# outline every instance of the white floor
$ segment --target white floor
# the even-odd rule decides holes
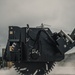
[[[57,74],[62,75],[60,74],[65,75],[70,75],[74,74],[75,75],[75,67],[57,67],[49,74],[52,75],[59,75]]]
[[[56,63],[56,65],[52,71],[51,71],[49,75],[75,75],[75,65],[70,64],[72,63],[67,63],[66,65],[61,67],[60,65],[59,67]]]

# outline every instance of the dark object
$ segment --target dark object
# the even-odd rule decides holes
[[[28,24],[27,23],[27,27],[22,27],[22,28],[15,26],[9,26],[9,33],[8,40],[5,52],[3,58],[6,61],[11,62],[9,61],[13,62],[17,70],[21,72],[20,73],[28,75],[42,75],[47,73],[51,70],[52,70],[53,67],[55,62],[60,61],[64,59],[64,53],[69,50],[73,47],[74,47],[75,43],[75,36],[74,34],[75,30],[73,31],[71,35],[67,35],[64,31],[60,31],[59,33],[52,33],[52,31],[48,28],[44,28],[43,26],[39,28],[30,28]]]

